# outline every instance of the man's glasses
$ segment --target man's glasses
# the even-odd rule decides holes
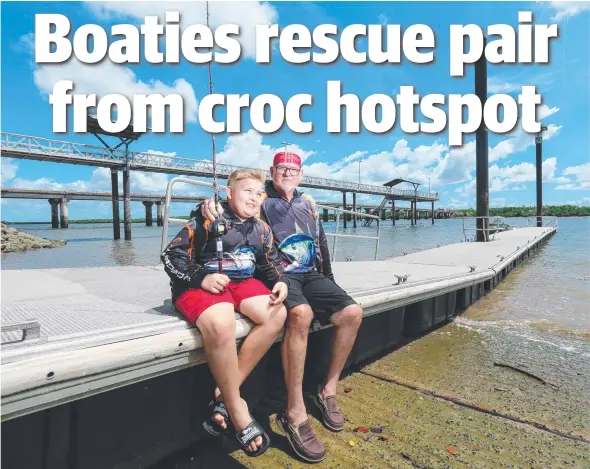
[[[294,168],[283,166],[275,166],[275,168],[280,175],[290,175],[294,176],[299,174],[301,170],[300,168]]]

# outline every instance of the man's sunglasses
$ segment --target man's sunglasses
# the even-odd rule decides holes
[[[279,174],[284,175],[288,175],[286,174],[293,175],[297,175],[301,172],[301,168],[292,168],[284,166],[275,166],[275,168]]]

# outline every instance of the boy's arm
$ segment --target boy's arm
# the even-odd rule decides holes
[[[207,271],[193,259],[192,254],[194,249],[201,249],[206,240],[206,228],[196,220],[202,217],[198,217],[195,219],[191,219],[170,243],[162,254],[161,257],[166,272],[171,279],[183,281],[188,288],[201,288],[202,281],[208,275]]]
[[[263,244],[264,252],[258,254],[256,268],[260,278],[271,291],[275,285],[280,282],[284,283],[289,287],[289,280],[284,274],[278,251],[275,247],[272,232],[266,223],[264,223],[265,234],[263,238]]]

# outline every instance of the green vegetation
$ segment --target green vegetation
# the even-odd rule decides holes
[[[576,216],[590,216],[590,206],[559,205],[561,206],[543,206],[543,216],[549,216],[567,217]],[[523,206],[519,207],[493,207],[489,209],[490,216],[515,217],[525,217],[536,216],[536,206]],[[455,211],[455,217],[468,216],[476,216],[476,209],[460,209]]]
[[[560,206],[544,206],[543,211],[545,216],[571,217],[584,216],[590,216],[590,206],[558,205]],[[527,217],[536,216],[536,206],[522,207],[492,207],[489,211],[491,216],[514,217]],[[112,219],[90,219],[74,220],[70,219],[69,224],[97,224],[102,223],[107,224],[112,223]],[[455,218],[476,216],[476,210],[472,208],[468,209],[455,209]],[[24,224],[45,224],[50,223],[49,219],[47,222],[16,222],[3,221],[1,222],[13,225]],[[132,218],[132,223],[145,223],[145,218]],[[329,213],[329,221],[335,221],[337,215],[333,211]],[[189,220],[187,215],[172,215],[173,218]],[[391,219],[391,210],[386,210],[386,215],[387,219]],[[154,217],[153,222],[156,226],[156,217]],[[404,219],[405,215],[399,216],[399,218]],[[351,220],[351,215],[348,215],[348,219]],[[125,223],[122,217],[120,222]],[[358,219],[363,219],[360,215]],[[322,216],[322,211],[319,215]]]

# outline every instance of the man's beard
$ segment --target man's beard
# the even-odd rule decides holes
[[[298,185],[295,181],[284,181],[278,184],[281,189],[287,192],[295,189],[299,186]]]

